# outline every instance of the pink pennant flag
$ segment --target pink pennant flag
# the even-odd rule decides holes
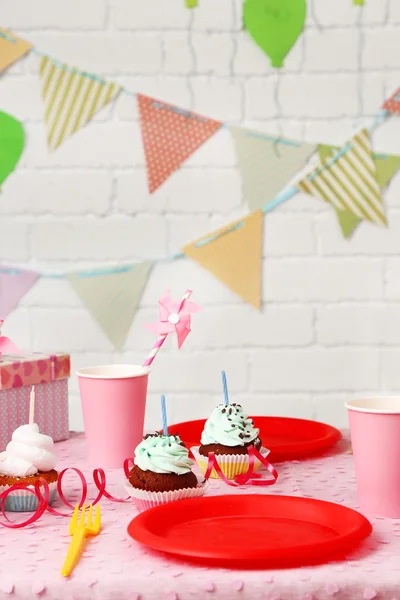
[[[21,299],[35,283],[39,276],[38,274],[31,271],[10,268],[0,267],[0,314],[2,318],[6,318],[18,304]]]

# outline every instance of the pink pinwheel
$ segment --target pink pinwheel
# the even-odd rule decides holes
[[[1,336],[1,329],[3,325],[4,321],[4,320],[0,319],[0,359],[3,353],[4,354],[19,354],[21,353],[17,346],[8,338],[4,336]]]
[[[159,309],[160,321],[156,323],[146,324],[145,327],[159,335],[159,337],[143,366],[150,366],[169,333],[177,333],[178,347],[180,348],[191,330],[191,314],[195,313],[202,310],[200,306],[189,300],[191,294],[191,290],[186,290],[185,294],[180,302],[172,301],[168,290],[159,301]]]

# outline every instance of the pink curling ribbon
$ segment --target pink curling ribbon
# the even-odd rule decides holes
[[[220,467],[214,453],[210,452],[208,456],[208,465],[204,478],[209,480],[212,470],[214,469],[220,478],[227,484],[235,487],[247,484],[257,486],[267,486],[274,485],[278,478],[278,473],[274,466],[256,449],[253,446],[249,446],[248,450],[249,454],[249,468],[247,472],[235,476],[234,480],[230,480],[225,476]],[[256,457],[268,470],[272,475],[274,479],[264,479],[261,474],[254,471],[255,461]]]
[[[46,480],[42,479],[36,481],[34,486],[26,483],[22,483],[11,486],[0,494],[1,507],[2,515],[6,521],[0,521],[0,525],[13,529],[18,529],[30,525],[38,520],[47,511],[56,516],[63,516],[70,517],[72,512],[63,513],[56,510],[49,505],[50,493],[50,489]],[[78,469],[73,467],[69,467],[60,472],[57,483],[57,489],[60,499],[67,508],[74,510],[76,503],[81,508],[86,501],[88,489],[87,481],[83,473]],[[38,507],[34,513],[26,520],[18,523],[11,521],[7,515],[5,509],[5,501],[12,492],[23,490],[33,494],[38,498]],[[63,491],[62,484],[63,479],[67,471],[74,471],[80,479],[81,483],[81,495],[80,500],[73,505],[66,498]],[[103,469],[99,468],[93,471],[92,475],[94,484],[98,490],[98,494],[92,504],[95,505],[104,497],[113,502],[124,502],[130,499],[129,497],[121,499],[114,496],[107,491],[106,486],[106,474]],[[125,473],[129,472],[129,466],[133,459],[127,459],[124,464]]]

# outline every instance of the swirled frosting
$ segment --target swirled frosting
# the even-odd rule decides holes
[[[43,434],[39,433],[39,428],[37,424],[26,424],[16,429],[12,435],[12,439],[8,444],[5,451],[0,453],[0,474],[16,477],[24,477],[34,475],[39,472],[46,472],[54,469],[56,462],[56,458],[53,453],[54,443],[51,437]]]
[[[259,429],[255,428],[251,419],[243,411],[242,407],[237,404],[232,404],[228,405],[220,404],[213,411],[211,415],[205,424],[201,439],[201,444],[204,445],[216,443],[231,447],[238,446],[242,446],[255,440],[259,434]]]
[[[165,436],[155,433],[144,437],[143,441],[136,447],[134,462],[141,470],[167,474],[170,473],[181,475],[189,472],[194,462],[189,458],[188,451],[182,443],[179,437],[174,435]]]

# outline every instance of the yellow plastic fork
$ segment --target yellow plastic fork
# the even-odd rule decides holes
[[[72,538],[64,564],[61,572],[64,577],[68,577],[71,573],[78,561],[81,554],[84,543],[87,536],[96,536],[100,533],[101,527],[101,522],[100,505],[96,506],[95,516],[93,521],[93,506],[92,503],[89,507],[87,523],[85,524],[86,507],[83,504],[80,520],[79,517],[79,505],[76,505],[70,524],[69,531]]]

